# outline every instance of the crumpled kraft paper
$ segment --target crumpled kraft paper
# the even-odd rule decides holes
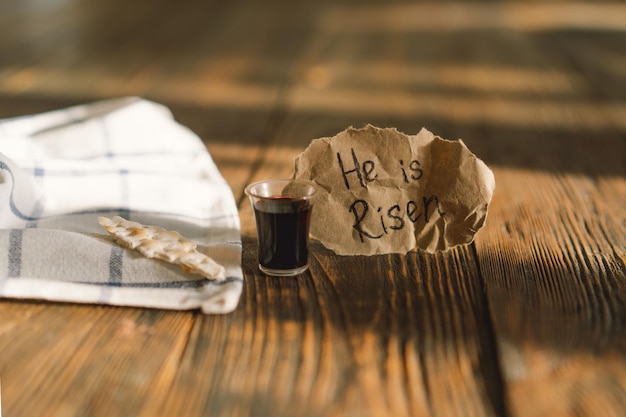
[[[451,141],[436,136],[424,128],[416,135],[407,135],[392,128],[379,128],[369,125],[361,129],[349,128],[333,137],[313,140],[306,150],[296,158],[294,178],[312,180],[319,187],[311,222],[311,236],[339,255],[367,255],[391,253],[404,253],[416,249],[433,252],[446,250],[460,244],[470,243],[480,228],[484,225],[495,185],[493,172],[465,146],[461,140]]]

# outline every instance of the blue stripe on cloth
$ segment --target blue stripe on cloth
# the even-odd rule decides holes
[[[124,282],[126,283],[119,282],[115,283],[111,282],[107,283],[79,282],[81,284],[94,285],[98,285],[110,290],[110,287],[133,288],[197,288],[209,285],[213,285],[220,286],[229,284],[235,282],[239,282],[243,283],[243,279],[240,277],[231,276],[222,281],[210,280],[205,278],[196,280],[177,281],[157,282]]]
[[[0,161],[0,169],[8,172],[12,179],[12,188],[10,192],[9,204],[11,212],[17,217],[23,220],[30,221],[36,221],[50,218],[77,215],[94,214],[117,213],[122,213],[129,214],[134,212],[138,213],[154,215],[175,216],[175,217],[192,219],[213,221],[238,217],[238,213],[223,214],[212,217],[200,217],[174,213],[150,211],[140,210],[142,211],[135,211],[126,207],[115,207],[87,210],[64,213],[59,215],[50,216],[32,215],[25,215],[16,205],[14,199],[15,180],[14,173],[8,165],[2,161]]]
[[[8,263],[8,277],[10,278],[21,277],[22,257],[23,229],[15,229],[10,231],[9,240]]]
[[[109,287],[121,284],[123,275],[123,262],[124,250],[119,246],[111,246],[109,257],[109,272],[108,281]],[[114,157],[110,150],[110,137],[105,120],[101,118],[100,123],[101,130],[103,134],[103,138],[107,148],[106,157],[114,161]],[[121,175],[120,182],[123,197],[121,198],[120,205],[126,205],[127,201],[127,192],[123,192],[128,189],[123,177],[126,176],[120,171],[117,173]],[[111,295],[111,289],[106,287],[101,291],[100,298],[100,302],[107,302]]]
[[[120,175],[120,169],[111,168],[109,169],[69,169],[65,170],[55,169],[45,169],[45,176],[50,177],[74,177],[83,179],[87,177],[99,176]],[[178,178],[189,179],[189,176],[183,173],[179,175],[171,172],[158,172],[147,170],[133,170],[125,169],[125,174],[159,177]],[[228,183],[222,179],[211,179],[202,177],[202,181],[213,184],[220,185],[227,185]],[[35,176],[43,176],[43,168],[34,168],[33,171]]]
[[[9,206],[13,214],[20,218],[24,220],[38,220],[35,218],[33,218],[22,213],[17,207],[14,200],[15,180],[15,176],[12,170],[7,164],[0,160],[0,170],[4,170],[8,172],[11,178],[12,185],[9,198]]]
[[[121,283],[123,276],[123,263],[124,249],[118,246],[112,246],[110,253],[109,260],[109,284]]]
[[[33,208],[30,214],[30,217],[36,219],[40,219],[44,211],[44,198],[39,198],[35,203]],[[34,170],[34,176],[42,178],[45,176],[45,172],[44,168],[40,167],[36,167]],[[26,228],[36,228],[38,220],[33,220],[35,221],[30,221],[26,224]]]
[[[124,249],[118,246],[112,246],[109,256],[109,273],[107,285],[103,286],[99,297],[99,302],[105,304],[109,301],[111,294],[111,288],[117,286],[121,286],[123,275],[123,263]]]
[[[124,152],[126,153],[109,151],[104,153],[96,153],[91,155],[80,157],[73,157],[72,159],[76,161],[86,161],[105,158],[108,159],[114,159],[120,157],[142,157],[165,156],[196,156],[198,152],[197,150],[189,151],[174,151],[168,150],[166,151],[152,151],[148,152],[144,151],[138,152]]]
[[[127,178],[129,173],[127,169],[121,169],[117,172],[120,177],[121,185],[121,205],[126,206],[128,205],[129,197],[129,189],[128,180]]]

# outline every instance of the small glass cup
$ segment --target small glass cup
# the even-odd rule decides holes
[[[314,196],[316,192],[316,187],[312,182],[303,180],[276,179],[254,182],[245,188],[246,195],[248,195],[254,211],[257,232],[259,269],[267,275],[276,276],[293,276],[308,270],[308,253],[309,229]]]

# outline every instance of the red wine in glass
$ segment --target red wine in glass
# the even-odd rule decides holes
[[[257,201],[254,205],[254,211],[256,220],[258,240],[259,262],[261,267],[274,272],[282,270],[303,272],[306,268],[308,263],[308,234],[312,205],[311,201],[289,196],[274,196]]]

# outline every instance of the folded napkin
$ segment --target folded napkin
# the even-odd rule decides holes
[[[202,141],[190,130],[176,122],[169,110],[161,105],[138,98],[124,98],[98,102],[30,116],[0,120],[0,297],[133,306],[181,310],[199,308],[205,313],[228,313],[236,307],[242,291],[241,238],[237,207],[231,190],[215,165]],[[145,258],[134,250],[120,248],[98,223],[98,216],[112,217],[116,215],[148,225],[157,225],[175,231],[198,244],[198,249],[225,267],[227,279],[219,282],[183,272],[181,268],[163,261]]]

